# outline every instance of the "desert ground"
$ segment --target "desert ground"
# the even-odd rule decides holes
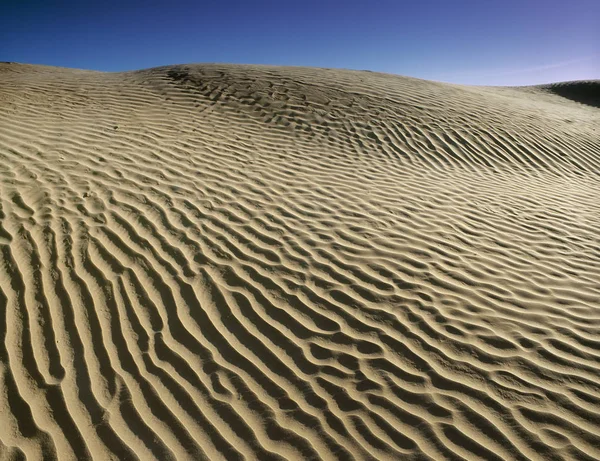
[[[600,80],[531,87],[469,87],[364,71],[237,65],[182,65],[119,73],[108,73],[2,62],[0,66],[0,459],[119,460],[600,460]]]

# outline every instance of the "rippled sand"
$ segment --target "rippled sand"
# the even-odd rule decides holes
[[[509,460],[600,459],[600,81],[525,88],[465,87],[368,72],[317,69],[214,65],[175,66],[125,73],[108,73],[4,63],[0,69],[0,459],[363,460]]]

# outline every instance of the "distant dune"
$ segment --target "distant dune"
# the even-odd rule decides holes
[[[600,81],[517,88],[469,87],[361,71],[228,65],[184,65],[121,73],[108,73],[8,63],[0,65],[0,459],[279,460],[600,460]]]

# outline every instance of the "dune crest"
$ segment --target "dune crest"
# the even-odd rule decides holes
[[[236,459],[521,460],[600,459],[600,117],[597,81],[522,88],[465,87],[369,72],[259,66],[213,65],[172,66],[124,73],[105,73],[3,62],[0,75],[0,459]]]

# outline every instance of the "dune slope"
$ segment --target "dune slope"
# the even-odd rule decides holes
[[[212,65],[173,66],[126,73],[107,73],[5,63],[0,70],[0,459],[237,459],[518,460],[600,459],[600,117],[597,82],[528,88],[465,87],[368,72],[300,68]]]

